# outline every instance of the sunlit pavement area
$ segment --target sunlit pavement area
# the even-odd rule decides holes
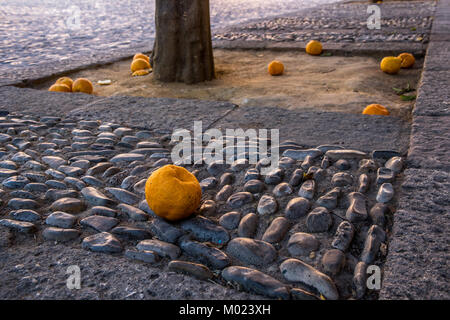
[[[157,99],[134,97],[99,97],[80,94],[63,94],[8,86],[0,87],[1,168],[0,297],[6,299],[192,299],[317,298],[320,293],[329,299],[336,298],[335,283],[339,298],[392,299],[449,299],[449,288],[447,279],[449,210],[449,162],[450,122],[448,104],[448,87],[441,85],[450,79],[447,64],[450,48],[450,1],[441,0],[433,14],[434,2],[425,2],[426,17],[419,38],[403,39],[418,51],[417,42],[427,47],[422,77],[410,123],[396,117],[366,116],[359,114],[286,110],[275,107],[239,107],[229,103],[174,99]],[[164,155],[170,148],[168,137],[174,128],[191,128],[195,120],[202,120],[205,128],[279,128],[286,155],[280,171],[254,185],[263,187],[265,196],[242,194],[249,168],[198,167],[196,173],[205,189],[205,201],[200,213],[208,219],[195,218],[178,225],[168,225],[152,215],[143,201],[142,180],[155,168],[169,161]],[[374,209],[381,182],[392,182],[395,197],[387,203],[389,214],[368,210],[370,219],[354,222],[352,217],[358,214],[362,198],[350,192],[361,189],[360,170],[367,170],[371,188],[366,190],[368,209]],[[317,209],[312,216],[286,210],[287,202],[300,193],[309,198],[313,208],[342,195],[332,214]],[[316,188],[310,188],[311,181],[294,187],[291,194],[279,185],[291,181],[297,167],[313,175],[320,169]],[[204,264],[199,275],[213,281],[200,281],[189,275],[179,274],[182,268],[168,265],[174,256],[178,259]],[[294,281],[305,265],[283,263],[291,256],[299,257],[316,268],[311,286],[304,286]],[[365,290],[364,271],[369,263],[382,267],[383,277],[381,290]],[[83,278],[82,288],[75,292],[66,288],[66,270],[69,265],[80,265]],[[137,253],[136,244],[150,235],[164,241],[149,244],[157,253]],[[295,251],[305,234],[316,238],[317,250]],[[224,201],[227,190],[208,176],[224,181],[227,173],[234,176],[230,185],[233,194]],[[7,80],[32,79],[38,76],[39,66]],[[239,221],[229,224],[221,218],[234,209],[240,212]],[[353,228],[354,241],[350,247],[342,247],[342,236]],[[249,282],[237,265],[256,270]],[[97,200],[111,208],[92,214]],[[270,228],[284,232],[283,239],[271,238]],[[68,211],[69,216],[55,216],[47,222],[48,215],[56,211]],[[331,281],[324,281],[316,272],[329,273]],[[340,148],[357,149],[346,153],[338,160]],[[404,35],[412,31],[407,21],[399,21],[405,25]],[[243,236],[266,242],[236,240]],[[60,65],[54,67],[48,74],[62,70]],[[358,32],[352,30],[350,37],[357,38]],[[273,213],[283,219],[270,220]],[[171,230],[172,238],[160,230]],[[422,7],[412,3],[410,10]],[[337,185],[339,192],[328,192]],[[96,59],[92,53],[86,63]],[[217,250],[211,259],[211,247]],[[401,157],[388,163],[388,158]],[[346,254],[337,254],[336,247]]]

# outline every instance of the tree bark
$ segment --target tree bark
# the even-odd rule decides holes
[[[212,47],[210,21],[209,0],[156,0],[155,18],[156,30],[156,34],[153,51],[151,57],[151,63],[155,79],[165,82],[183,82],[189,84],[212,80],[214,77],[214,65]]]

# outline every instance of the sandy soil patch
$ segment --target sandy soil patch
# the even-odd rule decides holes
[[[69,74],[71,78],[84,77],[89,78],[95,85],[95,94],[102,96],[122,95],[133,96],[180,98],[193,99],[227,101],[243,106],[277,106],[283,108],[328,111],[351,113],[361,113],[366,105],[376,103],[386,106],[390,111],[392,116],[397,116],[409,120],[414,101],[402,101],[391,87],[402,88],[408,85],[417,88],[424,59],[418,59],[412,69],[402,69],[398,75],[387,75],[378,68],[381,57],[359,56],[310,56],[303,52],[241,51],[215,50],[216,80],[194,85],[187,85],[180,83],[162,83],[154,80],[152,74],[142,77],[132,77],[130,69],[131,59]],[[285,75],[276,77],[270,76],[267,71],[267,64],[273,60],[281,60],[285,66]],[[111,79],[113,84],[106,86],[97,85],[97,80]],[[54,82],[52,80],[35,86],[40,89],[47,89]]]

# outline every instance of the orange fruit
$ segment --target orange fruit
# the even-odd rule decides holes
[[[134,72],[133,72],[132,76],[144,76],[149,74],[150,73],[149,69],[140,69],[142,70],[138,70]]]
[[[50,87],[48,91],[59,92],[69,92],[73,91],[70,89],[68,85],[59,83],[60,84],[56,83]]]
[[[380,64],[380,67],[383,72],[390,74],[394,74],[398,73],[401,67],[402,60],[400,58],[396,57],[389,56],[384,58],[383,58]]]
[[[73,84],[72,89],[73,92],[81,92],[89,94],[92,94],[94,89],[91,81],[85,78],[79,78],[78,80],[77,78]]]
[[[139,58],[134,60],[133,61],[131,65],[131,70],[133,73],[138,70],[149,69],[150,69],[150,65],[148,61],[144,59]]]
[[[275,76],[283,74],[284,70],[284,64],[279,61],[272,61],[268,66],[268,72],[273,76]]]
[[[197,210],[200,204],[202,195],[200,184],[194,175],[184,168],[174,165],[166,165],[153,172],[147,180],[145,187],[145,194],[147,203],[153,212],[157,215],[168,220],[173,221],[180,220],[188,217]]]
[[[148,62],[150,62],[150,60],[149,56],[146,55],[142,53],[138,53],[134,55],[133,60],[139,59],[143,59],[147,61]]]
[[[384,106],[377,104],[371,104],[367,106],[362,113],[368,115],[388,115],[390,114],[388,110]]]
[[[401,68],[409,68],[413,66],[415,62],[415,59],[413,55],[409,53],[402,53],[397,57],[401,59]]]
[[[322,44],[318,41],[314,40],[310,40],[312,41],[309,41],[305,48],[306,52],[307,53],[311,55],[319,55],[321,54],[323,49]]]
[[[67,77],[62,77],[58,79],[55,83],[56,84],[63,84],[67,85],[72,91],[73,81],[71,78]]]

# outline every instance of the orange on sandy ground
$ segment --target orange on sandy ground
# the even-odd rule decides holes
[[[73,91],[69,87],[68,85],[60,83],[55,83],[50,87],[48,91],[59,92],[69,92]]]
[[[284,64],[279,61],[272,61],[268,66],[268,71],[270,75],[275,76],[282,75],[284,71]]]
[[[413,55],[409,53],[402,53],[397,57],[401,59],[401,67],[404,68],[409,68],[413,66],[415,62],[415,59]]]
[[[148,61],[140,58],[136,58],[138,59],[133,60],[131,64],[131,70],[133,73],[139,70],[150,69],[150,65]]]
[[[322,45],[319,41],[313,40],[312,40],[308,42],[305,49],[306,53],[313,55],[319,55],[321,54],[323,49]]]
[[[156,215],[171,221],[181,220],[190,216],[199,206],[201,201],[202,193],[200,185],[196,177],[185,168],[173,165],[167,165],[154,171],[148,179],[145,186],[145,193],[147,202],[149,206]]]
[[[89,79],[85,78],[77,78],[73,84],[72,88],[72,92],[80,92],[88,94],[92,94],[94,89],[93,86],[92,82]]]
[[[389,56],[383,58],[380,64],[380,67],[383,72],[390,74],[396,74],[400,71],[401,67],[402,60],[400,58],[396,57]]]
[[[373,104],[369,105],[364,109],[362,113],[368,115],[388,115],[390,114],[387,108],[381,105],[377,104]]]
[[[71,78],[67,77],[62,77],[58,79],[55,83],[56,84],[63,84],[67,85],[70,89],[71,90],[72,90],[73,82],[73,80]]]
[[[311,111],[327,111],[360,114],[366,106],[375,102],[389,107],[391,116],[398,116],[408,120],[415,101],[402,101],[392,88],[404,88],[410,83],[411,87],[416,88],[420,76],[423,59],[418,59],[412,68],[404,69],[393,77],[381,72],[379,65],[382,56],[330,56],[318,58],[299,51],[293,52],[214,50],[216,79],[212,81],[191,85],[180,83],[164,83],[156,81],[153,74],[142,77],[132,77],[130,73],[131,59],[69,74],[72,79],[83,77],[94,81],[110,79],[113,84],[106,86],[95,86],[95,93],[101,96],[137,96],[227,101],[242,106],[276,106],[284,108]],[[275,60],[282,61],[285,67],[284,76],[274,77],[270,76],[267,71],[268,64]],[[56,79],[52,79],[47,82],[37,84],[35,88],[46,90],[53,84]]]

